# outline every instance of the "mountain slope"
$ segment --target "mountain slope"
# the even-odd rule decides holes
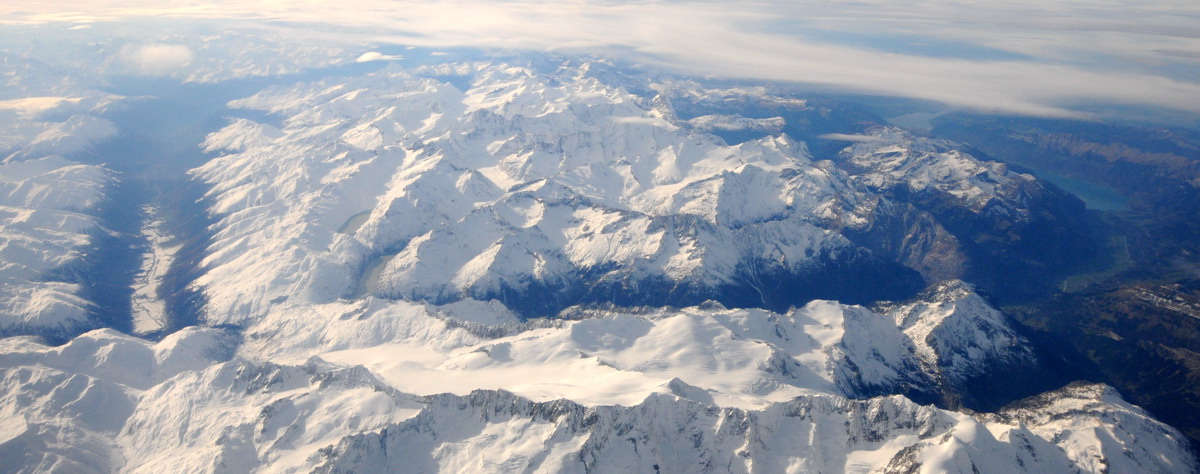
[[[478,471],[497,472],[547,471],[552,472],[939,472],[971,473],[1010,472],[1016,467],[1031,472],[1099,472],[1109,467],[1097,461],[1109,458],[1117,470],[1128,466],[1162,473],[1188,469],[1193,461],[1180,444],[1179,434],[1111,395],[1111,389],[1082,385],[1069,390],[1070,398],[1010,417],[979,419],[916,405],[900,396],[856,401],[826,396],[801,397],[758,410],[719,408],[666,396],[654,396],[633,407],[607,406],[588,408],[566,401],[536,403],[505,392],[478,391],[466,396],[441,395],[428,398],[427,405],[416,417],[378,432],[350,437],[316,457],[319,472],[405,471],[418,472]],[[1130,441],[1150,433],[1167,435],[1165,444],[1122,450],[1108,440]],[[1110,426],[1104,420],[1113,411],[1121,414],[1123,424]],[[1087,434],[1091,426],[1118,427],[1097,429],[1097,435]]]
[[[245,325],[286,297],[321,303],[365,293],[442,304],[466,298],[501,301],[524,316],[550,316],[573,304],[603,303],[688,306],[713,298],[727,305],[781,310],[819,297],[860,303],[911,296],[929,280],[973,275],[997,259],[1008,261],[1006,269],[1048,269],[1050,251],[1029,255],[1019,250],[1027,241],[1010,236],[999,240],[973,233],[1003,216],[1013,228],[1059,202],[1028,190],[1038,188],[1033,177],[1005,171],[957,151],[916,153],[907,160],[924,168],[897,168],[870,160],[888,146],[944,150],[949,146],[889,130],[878,132],[878,141],[849,148],[851,174],[829,162],[812,160],[804,145],[782,134],[730,145],[678,118],[666,102],[603,83],[604,64],[567,64],[548,72],[503,64],[466,63],[410,70],[386,69],[366,76],[268,90],[230,105],[266,111],[284,118],[280,126],[239,119],[208,138],[206,148],[223,153],[194,173],[210,185],[209,200],[219,228],[199,282],[210,296],[209,321]],[[941,204],[893,202],[896,182],[924,182]],[[438,79],[452,74],[466,90]],[[1055,233],[1071,227],[1056,222]]]
[[[711,307],[635,314],[589,313],[571,321],[485,324],[454,317],[455,313],[479,315],[488,308],[461,304],[443,307],[378,305],[350,318],[333,318],[317,329],[321,343],[302,344],[251,334],[234,357],[239,335],[226,330],[187,329],[154,344],[107,330],[95,331],[55,349],[21,338],[8,338],[0,362],[10,389],[2,400],[9,429],[0,451],[38,455],[18,464],[27,468],[88,465],[100,470],[155,471],[166,458],[179,468],[213,471],[340,469],[362,471],[387,466],[434,470],[477,469],[500,472],[534,465],[554,470],[640,468],[725,470],[772,469],[864,472],[884,468],[906,469],[915,458],[928,466],[989,468],[1023,462],[1029,470],[1096,469],[1099,462],[1121,455],[1106,440],[1122,439],[1139,464],[1161,472],[1182,469],[1194,462],[1181,434],[1126,403],[1108,387],[1080,386],[1046,394],[990,415],[966,416],[892,394],[942,375],[923,371],[918,349],[893,317],[831,302],[816,302],[788,314]],[[910,303],[912,317],[931,322],[945,317],[938,305],[969,306],[976,296],[959,286]],[[936,330],[925,341],[934,347],[985,346],[988,340],[939,340]],[[267,343],[279,362],[246,359],[257,338]],[[993,356],[1018,360],[1026,354],[1019,346]]]
[[[94,115],[113,103],[114,98],[97,92],[51,82],[26,91],[45,95],[10,99],[0,95],[0,283],[0,334],[44,334],[57,338],[67,337],[96,325],[81,273],[85,271],[85,256],[104,232],[98,228],[100,208],[115,180],[112,172],[103,166],[82,164],[67,157],[85,152],[97,143],[113,137],[117,132],[114,124]],[[8,85],[15,88],[31,78],[21,78]],[[13,67],[19,69],[21,65],[15,61]]]

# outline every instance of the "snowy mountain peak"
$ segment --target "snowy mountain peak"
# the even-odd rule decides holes
[[[1001,384],[1021,377],[1034,378],[1039,363],[1027,340],[1013,329],[1004,315],[992,307],[968,283],[952,280],[934,285],[909,302],[879,304],[877,310],[890,316],[911,341],[922,366],[944,385],[943,391],[967,395],[967,403],[977,402],[968,387]]]
[[[504,294],[541,292],[540,302],[518,304],[513,308],[528,316],[548,316],[570,305],[599,301],[614,290],[628,295],[622,304],[695,304],[714,297],[730,302],[749,289],[761,293],[756,304],[780,309],[802,302],[756,281],[768,275],[792,279],[841,267],[888,266],[826,229],[864,221],[857,214],[861,197],[836,168],[812,162],[804,144],[781,134],[731,145],[672,121],[641,99],[590,77],[485,64],[467,65],[471,89],[451,93],[427,79],[387,69],[337,87],[303,85],[287,90],[271,90],[232,104],[288,114],[281,136],[262,141],[263,126],[238,120],[209,138],[209,148],[223,146],[228,152],[197,171],[197,176],[215,185],[210,193],[221,228],[239,230],[218,232],[205,283],[212,304],[209,320],[238,322],[257,317],[270,306],[236,294],[255,286],[265,295],[273,268],[318,268],[334,261],[358,262],[359,284],[340,276],[342,284],[315,292],[297,279],[287,294],[311,294],[321,302],[362,287],[378,296],[444,303],[466,298],[512,302]],[[330,237],[301,222],[328,222],[332,228],[356,215],[354,241],[327,248]],[[263,267],[261,282],[225,289],[219,274],[248,265]],[[294,177],[283,181],[246,180],[268,171]],[[306,252],[268,251],[274,245],[299,245]],[[288,210],[284,202],[306,202],[307,213]],[[221,259],[237,242],[238,262]],[[317,120],[329,120],[338,125],[313,129]],[[335,157],[333,161],[306,158],[313,154]],[[244,245],[266,236],[273,240]],[[427,115],[418,125],[411,117]]]
[[[406,468],[431,471],[520,469],[562,472],[626,470],[668,472],[749,472],[760,469],[791,472],[1005,472],[1015,465],[1029,471],[1062,472],[1096,472],[1096,460],[1121,456],[1120,466],[1140,461],[1161,473],[1187,467],[1194,461],[1186,447],[1173,438],[1150,449],[1162,449],[1156,460],[1141,458],[1150,452],[1119,454],[1111,450],[1105,437],[1055,436],[1055,431],[1072,422],[1087,424],[1109,407],[1096,404],[1083,409],[1052,406],[1038,413],[1049,421],[1031,425],[1003,423],[993,418],[978,419],[917,405],[898,396],[855,401],[821,395],[798,398],[758,410],[722,409],[683,399],[653,395],[634,407],[604,406],[587,408],[565,401],[533,403],[507,392],[477,391],[465,396],[441,395],[428,399],[428,404],[416,417],[376,432],[349,437],[312,459],[319,472],[374,471],[394,469],[403,464]],[[1161,429],[1163,425],[1136,414],[1127,421],[1141,429]]]
[[[994,197],[1015,197],[1020,187],[1035,181],[1031,175],[1014,173],[1003,163],[983,161],[964,152],[961,146],[952,142],[916,136],[897,127],[880,127],[874,129],[862,140],[842,151],[842,159],[854,167],[866,171],[858,176],[861,183],[876,189],[890,189],[900,187],[911,193],[931,192],[948,194],[961,202],[964,206],[979,213]]]

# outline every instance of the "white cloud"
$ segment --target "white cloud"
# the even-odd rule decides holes
[[[402,60],[404,57],[397,55],[387,55],[374,51],[364,53],[355,60],[359,63],[377,61],[393,61]]]
[[[43,113],[57,109],[65,105],[77,105],[81,102],[81,98],[55,97],[28,97],[24,98],[11,100],[0,100],[0,111],[12,111],[22,116],[27,119],[35,118]]]
[[[951,105],[1037,115],[1078,116],[1082,106],[1098,103],[1156,106],[1200,114],[1200,59],[1188,52],[1200,51],[1200,3],[1177,0],[1018,0],[1002,2],[927,0],[760,1],[751,3],[688,1],[503,1],[457,0],[434,2],[363,0],[284,2],[266,0],[172,2],[169,6],[153,7],[131,0],[99,0],[56,10],[36,0],[13,0],[0,7],[0,17],[14,23],[155,16],[160,17],[264,19],[344,26],[360,32],[362,41],[434,47],[468,47],[576,51],[618,55],[652,66],[696,74],[792,81],[849,91],[893,95],[940,101]],[[187,56],[163,54],[151,69],[186,63]],[[312,28],[306,26],[297,38],[312,36]]]
[[[131,68],[133,73],[145,75],[166,75],[179,70],[191,64],[193,57],[193,52],[189,47],[181,45],[155,44],[128,46],[121,49],[121,58],[124,63]]]

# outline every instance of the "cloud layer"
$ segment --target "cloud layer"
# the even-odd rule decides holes
[[[185,67],[191,63],[193,56],[192,50],[186,46],[170,44],[149,44],[137,46],[128,46],[122,49],[121,58],[125,64],[131,68],[134,73],[145,75],[164,75]]]
[[[1200,114],[1200,5],[1193,1],[1149,0],[1111,0],[978,2],[938,0],[766,1],[747,3],[692,1],[488,1],[400,2],[371,0],[284,2],[260,0],[171,2],[168,7],[147,7],[140,1],[98,0],[65,7],[27,0],[15,0],[0,7],[0,17],[11,23],[118,19],[134,17],[266,19],[353,27],[365,41],[435,47],[470,47],[569,51],[616,55],[654,67],[697,74],[806,83],[847,91],[927,99],[964,107],[1032,115],[1075,116],[1094,104],[1149,106]]]

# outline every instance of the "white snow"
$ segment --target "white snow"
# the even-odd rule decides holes
[[[163,233],[161,221],[156,220],[155,209],[149,208],[144,210],[148,216],[148,223],[143,226],[142,233],[148,244],[146,251],[143,255],[141,266],[134,282],[131,306],[133,321],[133,331],[138,334],[144,334],[162,329],[166,323],[166,314],[165,303],[159,296],[159,289],[165,276],[182,244],[170,243],[170,237]]]
[[[879,190],[902,186],[915,193],[929,190],[948,194],[961,201],[963,206],[977,212],[997,196],[1009,199],[1019,199],[1018,193],[1021,185],[1034,180],[1033,176],[1010,171],[1004,163],[983,161],[964,152],[951,142],[919,137],[894,127],[885,127],[872,130],[866,137],[854,139],[855,143],[842,152],[849,162],[869,170],[857,178],[866,185]]]
[[[584,74],[563,73],[552,76],[504,64],[468,63],[455,66],[456,74],[473,74],[473,88],[462,92],[442,82],[391,69],[335,85],[302,84],[289,89],[273,89],[230,104],[288,115],[284,129],[261,139],[265,126],[239,119],[209,138],[206,149],[227,151],[195,173],[212,184],[213,212],[221,219],[211,255],[205,262],[211,269],[201,282],[210,298],[209,320],[241,324],[259,320],[279,298],[311,297],[315,303],[354,293],[355,281],[370,280],[367,291],[382,296],[444,301],[468,296],[493,297],[503,288],[524,288],[532,284],[559,285],[595,268],[611,268],[606,279],[628,274],[713,286],[730,282],[747,254],[774,259],[782,268],[799,269],[821,250],[849,244],[821,228],[854,214],[859,197],[839,177],[811,164],[805,146],[780,135],[732,146],[667,121],[662,113],[639,98]],[[373,208],[352,234],[345,231],[348,216],[360,214],[365,205]],[[668,224],[684,216],[702,217],[715,227]],[[393,255],[375,281],[373,262],[382,254]],[[731,252],[717,247],[733,241],[741,248]],[[351,236],[331,240],[331,227]],[[796,170],[786,181],[779,175]],[[328,288],[313,289],[316,280]]]
[[[95,217],[89,214],[101,198],[102,193],[110,178],[102,168],[79,164],[56,155],[40,158],[0,163],[0,230],[0,327],[7,328],[14,326],[45,329],[51,331],[66,331],[85,320],[89,303],[77,296],[79,289],[76,284],[63,282],[53,276],[53,272],[81,263],[80,250],[90,242],[87,233],[96,223]]]

